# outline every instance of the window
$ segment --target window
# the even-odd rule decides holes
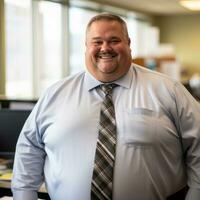
[[[32,97],[33,88],[31,80],[32,80],[32,48],[31,43],[32,39],[31,26],[31,0],[23,0],[19,1],[13,0],[5,0],[5,17],[6,23],[5,21],[6,43],[6,95],[12,97],[24,97],[24,96],[28,97]]]
[[[62,47],[63,43],[62,36],[62,4],[54,3],[46,1],[40,1],[38,2],[34,2],[33,10],[34,14],[33,23],[35,30],[33,30],[34,38],[34,61],[33,59],[34,66],[33,70],[35,75],[34,83],[35,87],[35,93],[37,97],[50,85],[62,78],[62,67],[63,63],[62,52]]]
[[[84,69],[84,65],[85,61],[84,62],[85,48],[85,29],[87,24],[91,17],[92,17],[98,13],[94,11],[80,8],[75,7],[71,7],[69,10],[69,21],[70,41],[70,73],[72,74]]]
[[[66,66],[67,48],[62,47],[67,44],[66,38],[67,36],[67,30],[62,30],[67,28],[67,18],[65,14],[62,13],[66,12],[65,6],[60,4],[46,1],[40,1],[22,0],[18,1],[14,0],[5,0],[6,30],[6,96],[11,97],[26,98],[39,97],[44,90],[53,83],[63,77],[66,71],[63,66],[68,67]]]

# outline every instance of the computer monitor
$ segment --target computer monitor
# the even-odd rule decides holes
[[[15,149],[18,138],[22,128],[25,122],[31,111],[32,110],[18,110],[4,109],[0,109],[0,158],[6,158],[13,159],[14,157]]]

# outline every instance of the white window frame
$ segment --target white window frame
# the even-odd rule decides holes
[[[33,96],[38,98],[41,94],[40,86],[40,68],[42,67],[41,60],[42,50],[42,46],[39,44],[42,44],[42,38],[41,36],[42,28],[40,25],[39,6],[38,1],[32,1],[32,11],[33,37],[32,41],[33,41],[33,69]],[[62,48],[61,53],[62,51],[61,59],[62,61],[60,66],[57,67],[61,67],[61,74],[62,72],[61,78],[66,76],[69,75],[69,43],[68,16],[68,11],[69,9],[67,5],[62,5],[61,10],[61,24],[62,22],[61,28],[62,28],[61,32]]]

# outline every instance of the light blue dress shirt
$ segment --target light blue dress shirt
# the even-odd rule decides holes
[[[181,84],[161,74],[151,71],[139,66],[133,65],[125,76],[114,82],[120,85],[113,90],[113,100],[116,114],[117,136],[116,159],[115,163],[113,200],[164,200],[169,196],[182,188],[187,184],[196,192],[200,187],[200,106]],[[40,99],[26,122],[21,133],[17,144],[12,183],[12,189],[15,200],[37,200],[37,191],[43,181],[52,200],[90,200],[91,183],[98,130],[100,107],[103,100],[103,95],[97,87],[101,83],[95,79],[87,72],[82,72],[66,78],[50,87]],[[183,163],[183,155],[179,134],[182,136],[186,167]]]

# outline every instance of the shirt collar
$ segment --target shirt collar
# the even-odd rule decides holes
[[[132,69],[133,67],[131,66],[127,73],[124,76],[117,80],[111,83],[116,83],[118,85],[126,88],[130,88],[131,86],[132,81],[133,77]],[[89,91],[95,88],[101,84],[103,83],[97,80],[87,71],[85,74],[85,79],[84,81],[86,85],[87,90]]]

